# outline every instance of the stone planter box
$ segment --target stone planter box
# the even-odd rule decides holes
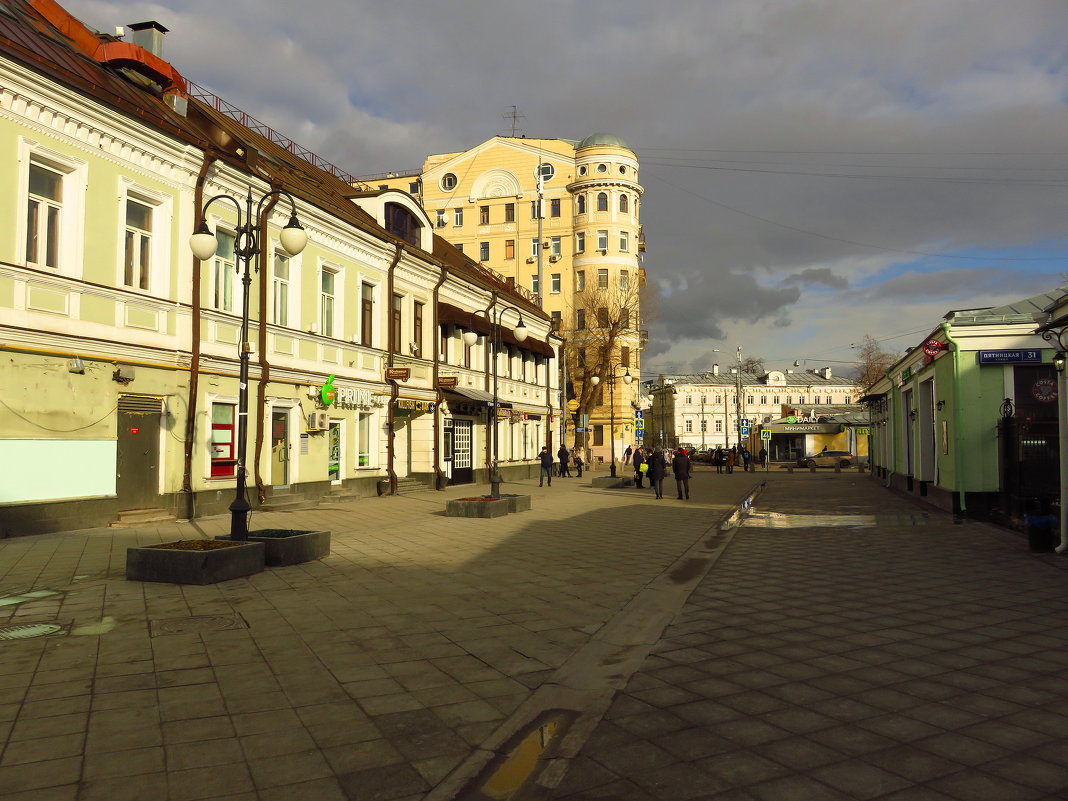
[[[514,513],[523,511],[527,511],[531,509],[531,495],[507,494],[502,493],[499,498],[508,502],[509,506],[509,512]]]
[[[617,488],[631,486],[633,485],[633,479],[627,478],[620,476],[615,477],[607,476],[599,476],[592,479],[592,486],[596,488]]]
[[[288,566],[318,559],[330,555],[331,532],[323,530],[262,529],[249,532],[249,542],[262,543],[265,549],[265,565],[273,567]],[[229,537],[219,537],[218,540],[228,541]]]
[[[259,542],[235,543],[212,540],[189,540],[155,546],[132,547],[127,549],[126,580],[201,585],[221,582],[262,572],[265,565],[265,546]]]
[[[482,518],[492,518],[506,515],[510,510],[510,502],[506,499],[461,498],[447,501],[446,506],[446,516],[455,517]]]

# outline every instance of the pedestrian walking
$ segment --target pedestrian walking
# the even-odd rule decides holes
[[[662,499],[663,495],[663,483],[666,473],[666,464],[664,452],[658,448],[654,450],[649,459],[649,469],[648,474],[650,478],[650,482],[655,492],[655,498]]]
[[[736,446],[732,446],[730,450],[727,452],[726,459],[727,474],[732,474],[736,461],[737,454],[736,451]]]
[[[722,447],[717,447],[713,455],[713,462],[716,467],[717,473],[722,474],[724,466],[726,460],[724,451]]]
[[[623,455],[622,460],[624,464],[631,462],[632,456],[632,446],[628,445]]]
[[[575,453],[573,458],[577,473],[577,477],[582,477],[583,472],[584,462],[580,451],[576,449]]]
[[[570,454],[565,445],[561,444],[560,448],[557,454],[559,461],[559,467],[558,474],[562,477],[571,477],[569,470],[568,463],[570,458]]]
[[[542,446],[539,456],[540,465],[539,482],[539,487],[544,485],[545,480],[551,488],[552,471],[554,464],[554,459],[547,446]]]
[[[633,451],[632,462],[634,467],[634,471],[636,488],[643,489],[643,477],[645,472],[642,468],[646,463],[642,448],[638,448]],[[646,465],[646,470],[648,469]]]
[[[741,456],[743,467],[744,472],[749,472],[750,468],[751,459],[751,455],[746,446],[741,447]]]
[[[758,454],[758,465],[766,470],[768,466],[768,461],[769,455],[766,447],[762,446]]]
[[[689,481],[692,474],[692,464],[684,449],[679,449],[676,453],[672,461],[672,469],[677,485],[677,499],[689,499]]]

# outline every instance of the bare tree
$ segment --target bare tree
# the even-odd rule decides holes
[[[578,414],[589,414],[593,408],[607,403],[609,375],[617,380],[616,402],[622,395],[619,386],[625,369],[629,371],[636,385],[640,378],[638,370],[642,320],[639,316],[641,290],[636,280],[624,286],[594,287],[575,293],[572,309],[560,331],[565,339],[564,352],[576,399],[579,403]],[[595,387],[588,379],[596,374],[602,381]]]
[[[766,358],[757,356],[747,356],[741,360],[741,372],[749,375],[760,376],[766,374]]]
[[[870,386],[885,375],[885,370],[893,364],[898,358],[896,354],[882,350],[878,340],[866,333],[860,343],[853,346],[857,353],[857,365],[855,369],[855,375],[858,385],[865,388]]]

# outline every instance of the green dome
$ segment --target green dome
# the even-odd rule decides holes
[[[621,137],[611,134],[600,132],[602,133],[595,133],[585,138],[578,146],[579,149],[592,146],[610,146],[631,149]]]

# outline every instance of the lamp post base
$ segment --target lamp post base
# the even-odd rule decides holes
[[[236,497],[229,507],[231,514],[230,539],[236,541],[247,541],[249,537],[248,518],[251,507],[245,492],[245,482],[243,476],[238,477]]]

